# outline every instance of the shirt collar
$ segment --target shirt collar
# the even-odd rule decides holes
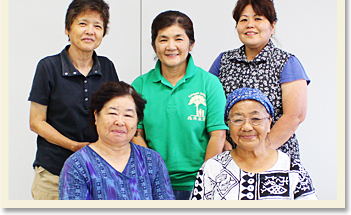
[[[82,75],[73,65],[68,55],[67,49],[68,50],[70,46],[71,45],[67,45],[62,51],[60,55],[61,59],[62,67],[62,76],[77,76]],[[93,54],[92,59],[93,57],[93,65],[88,75],[86,76],[95,75],[102,75],[101,70],[101,66],[96,53],[94,50]]]
[[[263,49],[251,62],[256,62],[267,61],[270,56],[272,55],[272,51],[275,47],[272,41],[270,39],[269,41],[265,47]],[[238,52],[236,52],[229,58],[234,60],[247,62],[247,59],[245,53],[245,44],[238,49]]]
[[[184,76],[179,82],[183,82],[189,78],[190,78],[194,75],[196,70],[195,71],[196,65],[195,67],[193,59],[191,55],[192,54],[189,54],[188,59],[188,63],[185,75]],[[159,59],[156,63],[154,71],[154,77],[153,82],[159,82],[163,80],[164,78],[161,73],[161,63]]]

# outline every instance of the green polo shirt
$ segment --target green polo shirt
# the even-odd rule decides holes
[[[155,68],[147,73],[137,78],[132,84],[135,89],[147,102],[144,112],[144,119],[138,126],[139,129],[144,129],[146,142],[150,148],[155,150],[160,153],[166,164],[170,177],[173,189],[178,190],[192,190],[195,181],[196,175],[204,160],[209,138],[209,132],[227,129],[224,120],[224,112],[226,100],[222,85],[217,77],[194,65],[192,57],[190,56],[185,76],[173,87],[161,74],[161,66],[160,61],[157,62]]]

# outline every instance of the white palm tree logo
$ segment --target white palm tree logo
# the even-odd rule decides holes
[[[189,119],[192,117],[195,117],[192,119],[196,120],[197,119],[201,120],[201,117],[205,118],[204,117],[204,110],[199,108],[200,103],[201,104],[205,106],[208,106],[206,105],[206,101],[204,97],[205,96],[199,95],[194,95],[190,100],[188,104],[189,105],[195,104],[196,110],[196,115],[193,115],[189,116],[190,118],[187,119]]]

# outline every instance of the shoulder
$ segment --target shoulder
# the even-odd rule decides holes
[[[114,64],[113,63],[109,58],[108,58],[104,56],[97,56],[100,63]]]
[[[271,49],[274,56],[282,56],[282,58],[289,59],[289,58],[292,54],[277,47],[272,47]]]
[[[135,88],[135,89],[138,93],[142,93],[142,89],[146,86],[152,85],[153,81],[153,80],[155,77],[155,72],[154,70],[150,70],[148,73],[138,76],[131,84],[131,86]]]
[[[158,161],[160,158],[162,159],[159,153],[152,149],[141,146],[134,143],[130,142],[131,146],[136,153],[145,158],[148,160],[154,161]]]
[[[46,65],[57,65],[61,66],[60,61],[61,63],[61,59],[60,54],[54,54],[56,55],[47,56],[39,60],[38,66],[45,64]]]
[[[225,151],[207,160],[204,164],[207,168],[215,166],[219,167],[220,166],[227,166],[229,162],[233,161],[230,151]]]
[[[84,147],[71,155],[66,161],[66,163],[69,163],[79,165],[84,162],[81,161],[87,160],[88,154],[90,154],[90,150],[92,150],[87,146]]]

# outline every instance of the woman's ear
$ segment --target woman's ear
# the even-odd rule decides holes
[[[189,48],[189,51],[193,51],[192,50],[195,44],[195,42],[191,44]]]
[[[99,113],[98,114],[97,110],[94,111],[95,125],[97,124],[97,120]]]

